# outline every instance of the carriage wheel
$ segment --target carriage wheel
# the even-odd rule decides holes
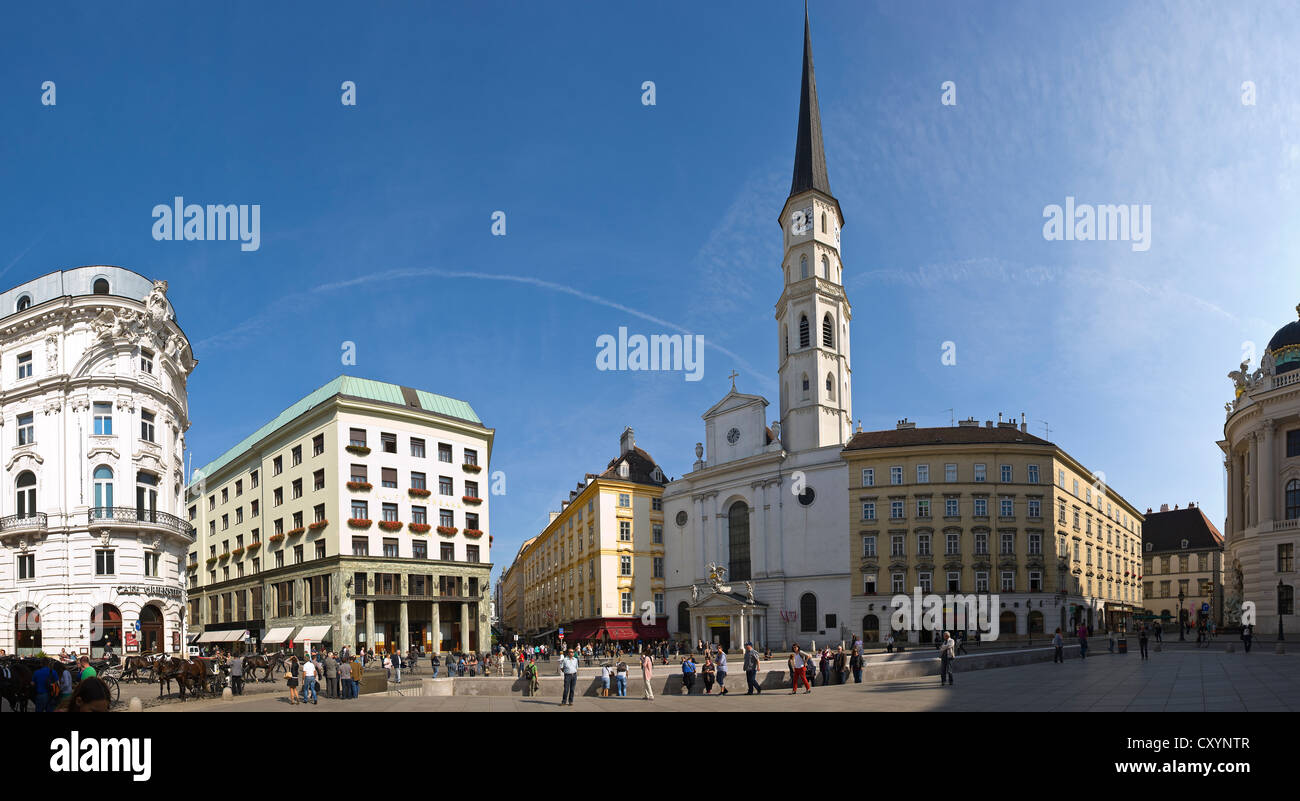
[[[119,703],[120,697],[120,685],[118,680],[111,676],[104,676],[103,679],[109,690],[109,695],[110,705],[115,705]]]

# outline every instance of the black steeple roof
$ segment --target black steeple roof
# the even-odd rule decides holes
[[[805,26],[802,80],[796,149],[790,197],[811,190],[815,190],[831,196],[823,146],[820,116],[816,88],[808,11],[805,5]]]

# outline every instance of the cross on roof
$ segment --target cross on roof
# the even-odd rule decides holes
[[[733,368],[733,370],[728,377],[731,379],[731,387],[732,391],[736,391],[735,380],[739,375]]]

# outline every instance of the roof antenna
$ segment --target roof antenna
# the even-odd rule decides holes
[[[951,408],[946,410],[950,412],[950,426],[955,426],[955,408]]]

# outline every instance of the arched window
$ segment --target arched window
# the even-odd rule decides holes
[[[869,614],[863,617],[862,625],[864,642],[873,642],[877,641],[879,637],[880,625],[878,616],[873,614]]]
[[[136,480],[137,488],[136,507],[139,520],[151,520],[156,509],[157,497],[158,476],[142,471],[138,471]]]
[[[826,395],[828,400],[834,400],[835,396],[833,375],[828,372],[825,382]]]
[[[110,293],[110,286],[108,280],[104,278],[98,278],[93,282],[92,289],[93,294],[100,295],[106,295]]]
[[[801,275],[801,279],[805,279],[808,278],[808,273],[807,260],[806,256],[801,256],[800,263]]]
[[[95,657],[103,656],[106,648],[110,646],[118,653],[122,653],[122,616],[120,610],[115,606],[107,604],[99,604],[92,607],[90,622],[90,656]]]
[[[810,332],[808,319],[806,315],[801,315],[799,326],[799,330],[800,348],[806,348],[810,346]]]
[[[37,482],[34,473],[30,471],[23,471],[16,479],[16,510],[18,518],[24,518],[36,513],[36,490]]]
[[[1009,634],[1016,634],[1018,633],[1016,616],[1014,612],[1008,611],[1003,611],[999,617],[999,623],[1000,631]]]
[[[32,303],[32,299],[29,295],[25,294],[18,299],[16,306],[16,311],[21,311],[31,307]]]
[[[812,632],[818,630],[817,621],[817,615],[818,613],[816,596],[811,593],[804,593],[800,599],[800,608],[799,612],[801,632]]]
[[[687,602],[683,601],[678,604],[677,611],[677,629],[679,634],[688,635],[691,633],[689,606]]]
[[[1300,479],[1292,479],[1286,486],[1285,494],[1286,512],[1286,518],[1287,520],[1300,518]]]
[[[808,376],[806,373],[802,375],[802,388],[803,398],[807,400],[809,393],[810,389],[810,385]]]
[[[139,619],[141,627],[141,653],[157,653],[162,651],[164,636],[164,618],[158,607],[153,604],[149,604],[141,608]]]
[[[821,232],[826,234],[827,230],[827,219],[824,211],[821,215]]]
[[[1034,610],[1029,613],[1028,619],[1029,623],[1029,634],[1041,634],[1045,633],[1045,619],[1043,613],[1037,610]]]
[[[113,470],[107,466],[101,465],[94,470],[94,505],[96,509],[96,516],[109,513],[99,511],[113,506]]]
[[[823,346],[829,348],[834,348],[834,330],[832,318],[828,312],[824,317],[822,326],[823,342]]]
[[[823,255],[821,258],[822,276],[823,278],[828,280],[830,279],[829,272],[829,262],[827,256]]]
[[[745,502],[737,501],[728,509],[729,558],[728,578],[734,581],[747,580],[751,579],[749,519],[749,508]]]
[[[788,325],[783,325],[782,329],[783,347],[783,356],[788,356],[789,350],[788,346],[789,342]]]
[[[24,656],[35,655],[41,652],[42,648],[41,623],[39,611],[33,606],[27,605],[19,609],[15,615],[15,651],[17,655]]]

